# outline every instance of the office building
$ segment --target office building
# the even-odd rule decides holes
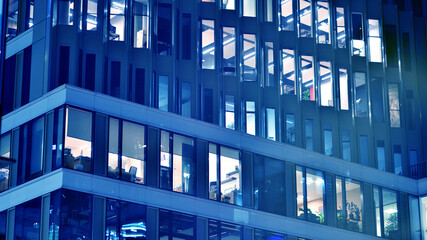
[[[0,239],[109,239],[289,239],[427,239],[427,100],[427,23],[427,0],[86,0],[2,0],[1,69],[2,74],[0,159]]]

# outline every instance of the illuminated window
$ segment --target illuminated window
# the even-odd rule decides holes
[[[282,51],[282,76],[281,83],[282,87],[281,92],[283,94],[295,95],[296,93],[296,89],[295,68],[295,57],[294,50],[284,49]]]
[[[337,7],[336,10],[336,35],[337,47],[340,48],[346,48],[346,38],[345,19],[344,8],[340,7]]]
[[[274,52],[273,43],[271,42],[266,42],[265,45],[265,71],[264,69],[265,75],[265,86],[274,86],[274,68],[275,70],[274,61]]]
[[[348,81],[347,70],[345,69],[339,69],[339,78],[340,104],[341,110],[347,110],[349,109],[349,105],[348,86]]]
[[[222,0],[222,9],[231,10],[235,10],[235,0]]]
[[[315,101],[315,89],[314,74],[313,61],[313,57],[311,56],[301,56],[300,60],[301,60],[300,66],[301,70],[300,69],[301,75],[300,74],[301,79],[301,100],[314,101]]]
[[[276,131],[275,127],[276,123],[275,118],[275,109],[273,108],[266,108],[266,135],[267,139],[274,140],[275,142],[276,138]]]
[[[364,37],[363,22],[363,18],[362,14],[358,13],[353,13],[352,16],[352,52],[354,56],[359,56],[364,57],[365,55],[365,44]]]
[[[280,2],[280,24],[281,30],[289,31],[293,31],[294,29],[294,25],[293,6],[293,1],[291,0],[279,0]]]
[[[369,55],[369,60],[372,62],[382,62],[382,47],[380,35],[380,31],[379,20],[369,19],[368,21],[369,25],[368,32]]]
[[[332,126],[330,125],[324,125],[323,133],[324,150],[324,154],[328,156],[332,156],[333,154],[333,141],[332,130]]]
[[[87,24],[86,29],[89,31],[96,31],[97,29],[97,21],[98,23],[97,14],[98,0],[88,0],[87,5],[87,13],[86,20]]]
[[[256,0],[243,0],[243,16],[248,17],[256,17]]]
[[[134,47],[137,48],[148,48],[149,38],[149,25],[148,4],[148,0],[134,0],[133,6],[134,16],[134,27],[133,25],[134,31],[133,30],[134,37]]]
[[[299,0],[299,36],[302,37],[312,37],[312,15],[311,4],[311,0]]]
[[[317,42],[323,44],[330,44],[330,30],[329,9],[329,4],[327,0],[318,0],[316,5],[317,15]]]
[[[236,73],[236,43],[235,32],[235,28],[229,27],[223,27],[222,47],[223,55],[222,63],[223,73],[225,75],[234,76]]]
[[[73,25],[74,17],[74,0],[59,0],[58,3],[58,17],[57,15],[59,25]],[[11,11],[9,8],[9,16]],[[18,4],[15,5],[18,6]]]
[[[274,21],[273,20],[273,0],[266,0],[264,1],[265,5],[265,21],[270,22]]]
[[[202,20],[202,68],[205,69],[215,69],[215,33],[214,21],[212,20]]]
[[[389,88],[388,92],[389,98],[390,118],[390,126],[394,128],[399,128],[401,127],[400,118],[400,106],[399,93],[399,89],[398,84],[389,84]]]
[[[256,36],[253,34],[243,34],[243,49],[242,53],[243,57],[243,65],[242,69],[243,73],[243,80],[246,81],[255,81],[257,80],[256,75]]]
[[[254,135],[256,134],[256,130],[255,107],[255,102],[251,101],[247,101],[246,104],[246,133],[251,134],[249,135]]]
[[[321,106],[332,106],[334,105],[333,100],[333,80],[331,70],[331,63],[328,61],[320,61],[319,64],[319,76],[320,92]]]
[[[233,129],[234,131],[235,127],[235,112],[234,96],[230,95],[225,95],[225,124],[226,128]]]
[[[363,232],[363,217],[364,213],[363,208],[363,195],[361,186],[360,182],[352,180],[347,178],[337,177],[336,180],[336,189],[337,209],[337,213],[338,227],[358,232]]]
[[[295,145],[295,115],[293,114],[286,114],[286,143],[292,144]]]
[[[296,171],[297,198],[298,218],[314,222],[321,223],[325,223],[324,212],[324,180],[322,172],[300,166],[296,166]]]
[[[115,41],[124,41],[125,23],[125,0],[111,0],[110,5],[110,18],[109,35],[109,39]]]

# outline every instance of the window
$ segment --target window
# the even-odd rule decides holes
[[[286,114],[286,143],[290,144],[295,145],[296,142],[295,137],[296,133],[295,128],[295,115],[293,114]]]
[[[400,107],[399,92],[399,88],[398,84],[394,84],[390,83],[389,86],[388,92],[389,98],[390,118],[390,127],[395,128],[399,128],[401,127],[400,116]]]
[[[173,158],[172,167],[173,171],[172,182],[172,190],[178,192],[194,195],[196,188],[196,161],[194,155],[194,139],[175,134],[173,134]]]
[[[263,240],[267,239],[274,240],[285,240],[285,239],[284,235],[281,234],[268,231],[265,230],[255,229],[254,238],[254,240]]]
[[[413,166],[417,164],[418,164],[418,158],[417,151],[415,150],[409,150],[409,166]]]
[[[382,171],[386,171],[386,167],[385,150],[385,145],[384,140],[377,140],[377,168]]]
[[[140,125],[124,121],[122,123],[122,145],[121,164],[118,166],[121,166],[121,179],[127,181],[143,184],[145,181],[145,151],[146,147],[145,138],[145,127]]]
[[[399,145],[393,145],[393,153],[394,169],[394,173],[399,175],[403,175],[402,164],[402,155],[401,146]]]
[[[243,0],[243,16],[248,17],[256,17],[256,0]]]
[[[371,19],[368,20],[369,25],[368,34],[369,54],[369,60],[372,62],[382,62],[382,50],[380,32],[379,20]]]
[[[58,3],[59,8],[58,13],[58,24],[61,25],[73,25],[74,17],[74,0],[59,0]],[[18,0],[16,0],[17,3]]]
[[[235,0],[222,0],[222,9],[231,10],[235,10]]]
[[[88,0],[87,5],[87,13],[86,20],[87,24],[86,29],[89,31],[96,31],[97,29],[97,25],[98,21],[97,14],[98,0]]]
[[[213,89],[207,88],[205,88],[203,94],[203,101],[204,99],[202,111],[203,111],[203,120],[207,122],[213,123],[214,118],[213,115],[213,106],[214,102],[213,97],[214,99]]]
[[[363,17],[361,13],[352,13],[352,52],[354,56],[359,56],[364,57],[365,55],[365,45],[364,38],[363,21]]]
[[[202,2],[215,2],[215,0],[202,0]]]
[[[321,44],[330,44],[330,30],[329,9],[329,5],[328,0],[317,0],[316,6],[317,14],[316,13],[317,19],[317,42]]]
[[[359,117],[368,117],[368,106],[367,89],[366,84],[365,73],[359,72],[355,72],[353,75],[354,86],[355,98],[355,106],[356,116]]]
[[[220,184],[221,201],[242,206],[242,190],[241,165],[239,155],[239,151],[229,148],[221,146],[220,149]]]
[[[109,145],[108,160],[108,176],[111,177],[115,178],[119,178],[120,174],[119,153],[119,121],[118,119],[110,118],[109,121],[109,142],[108,147]]]
[[[293,6],[293,1],[291,0],[279,0],[280,2],[280,24],[281,30],[289,31],[293,31],[294,29],[294,25]]]
[[[331,67],[331,63],[328,61],[320,61],[319,64],[319,74],[320,94],[321,106],[334,106],[333,99],[333,85]]]
[[[31,127],[31,153],[30,151],[31,156],[30,173],[30,178],[34,178],[39,176],[42,174],[43,164],[43,155],[44,155],[43,151],[45,147],[45,138],[44,134],[45,128],[45,119],[46,118],[42,117],[32,122]]]
[[[376,235],[380,237],[392,238],[392,239],[402,237],[400,236],[399,227],[397,201],[397,193],[394,191],[374,186],[374,200],[375,206],[376,228]]]
[[[275,83],[274,74],[275,69],[274,62],[274,52],[273,43],[271,42],[266,42],[265,45],[265,71],[264,69],[265,75],[265,86],[269,86],[274,87]]]
[[[113,41],[124,41],[125,39],[125,34],[124,36],[125,30],[125,10],[126,6],[125,4],[125,0],[111,0],[110,4],[109,35],[109,39]]]
[[[92,160],[91,156],[92,154],[92,113],[68,107],[66,110],[65,137],[64,160],[64,167],[83,171],[87,172],[91,172]]]
[[[256,121],[255,102],[251,101],[246,101],[246,133],[247,133],[251,135],[256,135]]]
[[[312,15],[311,4],[311,0],[299,0],[299,36],[302,37],[307,37],[311,38],[312,36]]]
[[[315,101],[315,90],[313,61],[313,57],[311,56],[301,56],[301,100],[314,101]]]
[[[195,234],[196,230],[196,219],[194,216],[165,210],[159,210],[159,239],[186,239],[190,240],[196,238]]]
[[[410,222],[410,226],[411,240],[421,239],[421,233],[420,214],[420,209],[419,198],[416,196],[409,195],[409,208]]]
[[[305,122],[305,148],[308,150],[312,151],[314,150],[313,145],[313,120],[311,119],[306,119]]]
[[[147,227],[146,216],[146,206],[117,200],[107,199],[106,206],[106,224],[105,228],[106,232],[105,235],[107,240],[119,239],[146,239],[147,236],[146,231]]]
[[[368,140],[367,136],[363,135],[362,134],[359,138],[359,152],[360,162],[362,165],[369,166],[368,163],[369,165]]]
[[[7,219],[7,212],[6,210],[2,212],[0,212],[0,239],[6,239],[6,235]]]
[[[215,28],[214,23],[216,23],[212,20],[202,20],[202,68],[205,69],[215,69]]]
[[[34,25],[34,0],[26,0],[26,8],[27,14],[26,12],[25,26],[25,30],[29,29],[30,28]]]
[[[111,61],[110,84],[110,94],[111,96],[119,98],[120,96],[120,92],[121,72],[121,62],[119,61]]]
[[[94,91],[95,89],[96,63],[96,55],[94,54],[86,54],[85,73],[85,83],[84,87],[89,90]]]
[[[158,108],[163,111],[168,111],[169,98],[168,95],[169,81],[169,77],[167,76],[159,76],[159,87],[158,104]]]
[[[387,67],[392,67],[397,68],[398,66],[397,42],[396,30],[396,26],[394,25],[385,25],[384,27],[385,43],[387,62]]]
[[[226,128],[235,130],[235,109],[234,96],[230,95],[225,95],[225,124]]]
[[[196,187],[196,182],[194,150],[194,139],[171,133],[165,131],[161,131],[161,142],[160,165],[161,169],[160,176],[160,187],[178,192],[194,195]]]
[[[336,7],[336,35],[337,47],[340,48],[346,48],[346,34],[345,17],[344,8],[342,7]]]
[[[242,227],[238,225],[218,221],[209,219],[208,224],[209,224],[208,228],[208,232],[209,236],[208,239],[231,239],[229,240],[236,239],[241,239],[242,237]]]
[[[347,161],[351,161],[351,142],[350,131],[348,130],[342,130],[341,136],[342,146],[342,159]]]
[[[371,84],[372,96],[371,94],[372,99],[371,102],[373,119],[378,122],[382,122],[384,121],[384,117],[383,96],[383,78],[372,78]]]
[[[412,61],[411,52],[410,41],[410,37],[409,33],[402,33],[402,42],[403,60],[403,64],[404,70],[409,71],[413,70],[412,69]]]
[[[185,117],[191,117],[191,83],[186,82],[182,82],[181,85],[181,115]]]
[[[208,190],[209,188],[209,199],[218,200],[219,190],[218,173],[219,173],[218,169],[219,159],[218,149],[217,145],[210,143],[209,144],[208,169],[209,169],[208,173],[209,183]]]
[[[333,154],[333,142],[332,129],[331,125],[324,125],[324,135],[323,133],[324,141],[324,154],[327,156],[332,156]]]
[[[9,162],[6,162],[0,161],[0,192],[7,190],[9,187],[9,181],[10,177],[11,165]],[[8,133],[7,134],[3,134],[0,139],[0,156],[7,158],[11,158],[11,135],[12,134]],[[2,235],[1,234],[1,229],[0,232],[0,240]]]
[[[261,157],[256,155],[254,158],[254,173],[253,177],[254,181],[254,207],[259,210],[277,214],[281,215],[285,215],[285,199],[286,195],[285,190],[285,175],[282,173],[285,173],[285,163],[284,161]]]
[[[182,59],[185,60],[191,60],[191,50],[192,48],[190,42],[191,44],[191,36],[192,32],[191,29],[191,14],[189,13],[183,13],[182,16],[182,32],[181,30],[182,38],[182,42],[185,43],[189,43],[187,44],[182,44],[182,49],[181,47],[182,55]]]
[[[6,40],[9,40],[13,38],[18,35],[18,17],[19,11],[18,13],[19,5],[19,0],[9,0],[8,3],[7,27],[6,34]]]
[[[284,49],[282,51],[282,76],[281,83],[282,87],[281,92],[283,94],[295,95],[296,93],[295,64],[295,57],[294,50]]]
[[[40,239],[40,234],[41,212],[41,197],[32,200],[19,205],[15,207],[14,232],[14,239],[27,239],[36,240]]]
[[[242,73],[244,82],[245,81],[257,81],[256,74],[256,37],[254,34],[243,34],[243,50],[242,48],[243,64]]]
[[[348,85],[348,81],[347,70],[345,69],[339,69],[339,82],[340,100],[340,106],[341,110],[349,110],[349,102]]]
[[[265,5],[265,21],[270,22],[274,21],[273,20],[273,0],[266,0],[264,1]]]
[[[134,47],[137,48],[148,48],[149,44],[149,32],[150,34],[149,25],[149,16],[148,12],[149,12],[148,0],[134,0],[133,4],[133,8],[134,18],[133,27]]]
[[[276,139],[276,132],[275,110],[274,108],[266,108],[266,135],[267,139],[269,139],[275,141]]]
[[[223,27],[222,44],[222,53],[223,58],[222,60],[223,74],[229,76],[234,76],[236,73],[236,45],[235,32],[235,28],[231,27]]]
[[[325,223],[324,212],[324,180],[322,172],[307,168],[296,166],[297,200],[298,218],[314,222],[321,223]]]
[[[337,208],[337,213],[338,227],[358,232],[362,232],[363,228],[362,226],[363,220],[363,202],[361,186],[360,182],[352,180],[347,178],[337,177],[336,180],[336,186]]]
[[[157,53],[160,55],[170,55],[171,53],[172,41],[172,15],[171,4],[166,4],[160,3],[158,4],[157,23]]]

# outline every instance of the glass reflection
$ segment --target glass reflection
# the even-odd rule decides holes
[[[222,49],[223,53],[223,58],[222,62],[223,72],[224,75],[233,76],[236,74],[236,45],[235,32],[235,28],[231,27],[223,27]]]
[[[221,184],[220,188],[221,194],[221,201],[233,204],[242,205],[241,199],[242,195],[241,188],[241,165],[239,157],[239,152],[240,151],[220,146],[220,150],[221,154],[220,159],[220,178]]]
[[[280,24],[281,30],[289,31],[293,31],[294,30],[294,26],[293,7],[293,1],[291,0],[280,0]]]
[[[300,37],[312,37],[312,19],[311,4],[311,0],[299,0],[299,33]]]
[[[243,64],[242,71],[243,71],[242,75],[244,81],[255,81],[257,80],[256,75],[256,36],[253,34],[243,34],[243,50],[242,48]]]
[[[281,82],[282,80],[282,86],[281,93],[284,94],[295,95],[296,93],[296,89],[295,68],[295,57],[294,50],[287,49],[283,49],[282,52],[282,77]]]
[[[148,48],[149,38],[149,27],[148,0],[135,0],[133,6],[134,10],[134,30],[133,35],[134,33],[134,47],[137,48]]]
[[[301,100],[311,101],[315,101],[315,89],[314,74],[313,61],[313,57],[311,56],[301,56],[300,61],[301,59]]]
[[[346,48],[346,34],[344,8],[340,7],[336,7],[336,35],[337,47],[340,48]]]
[[[317,19],[317,42],[323,44],[330,44],[330,31],[329,10],[329,4],[327,0],[318,0],[316,5],[317,15],[316,13]]]
[[[195,183],[196,179],[195,172],[195,162],[193,149],[194,147],[194,139],[174,134],[173,137],[173,184],[172,189],[173,191],[185,193],[195,195]]]
[[[139,125],[124,121],[123,122],[122,145],[121,168],[121,179],[132,182],[143,184],[145,175],[145,151],[146,147],[145,140],[145,130],[144,126]]]
[[[319,64],[319,76],[320,90],[321,106],[334,106],[333,99],[333,80],[331,72],[331,63],[328,61],[320,61]]]
[[[111,0],[110,5],[110,18],[109,35],[109,39],[115,41],[124,41],[125,23],[125,0]]]
[[[202,20],[202,68],[205,69],[215,69],[215,25],[214,27],[215,22],[212,20]]]

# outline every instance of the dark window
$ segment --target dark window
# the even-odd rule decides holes
[[[30,178],[34,178],[41,175],[42,174],[43,162],[43,148],[45,143],[44,142],[44,136],[45,118],[43,117],[39,119],[32,122],[31,127],[31,155],[30,174]]]
[[[213,89],[206,89],[205,87],[204,92],[204,96],[203,101],[204,99],[203,110],[203,120],[207,122],[213,123]]]
[[[11,1],[6,1],[8,2],[7,21],[6,40],[9,40],[16,36],[18,33],[18,18],[19,0],[9,0]]]
[[[253,239],[258,240],[285,240],[285,239],[284,235],[268,231],[265,230],[255,229],[254,236],[255,238]],[[289,239],[288,237],[287,239]]]
[[[85,74],[85,88],[89,90],[94,91],[95,79],[96,58],[96,55],[94,54],[88,54],[86,55]]]
[[[29,137],[29,124],[25,124],[20,127],[19,134],[19,153],[18,164],[17,183],[18,185],[23,183],[28,180],[28,166],[30,155],[30,149],[29,151],[30,146],[28,145],[29,141],[28,139]]]
[[[186,82],[182,82],[181,87],[181,115],[187,117],[191,117],[191,83]]]
[[[352,39],[357,40],[363,40],[363,29],[362,14],[358,13],[353,13],[352,16]]]
[[[145,90],[145,69],[137,68],[136,68],[135,73],[135,102],[140,104],[144,104]]]
[[[368,140],[367,136],[363,135],[359,137],[359,145],[360,163],[363,165],[368,166],[369,162],[368,145]]]
[[[86,194],[64,189],[61,195],[61,216],[60,237],[59,239],[63,240],[86,239],[91,240],[92,230],[91,231],[92,223],[92,195]]]
[[[189,240],[196,239],[195,234],[195,217],[193,216],[179,213],[163,210],[159,210],[159,239],[182,239]]]
[[[110,91],[110,95],[116,97],[120,98],[120,87],[121,63],[118,61],[112,61],[111,64],[111,74]]]
[[[77,86],[79,87],[83,87],[83,53],[82,49],[79,49],[79,54],[78,71],[78,79]]]
[[[209,235],[208,239],[218,239],[216,240],[225,239],[241,239],[242,234],[240,225],[238,225],[222,222],[215,220],[209,220],[208,225],[209,223],[208,229]]]
[[[2,211],[4,212],[0,212],[0,240],[6,240],[6,234],[7,218],[7,211]]]
[[[411,53],[410,42],[410,38],[409,33],[402,33],[403,51],[403,64],[404,68],[406,71],[410,71],[412,70]]]
[[[393,153],[394,169],[394,173],[400,175],[404,174],[403,173],[402,166],[402,153],[401,146],[399,145],[393,145]]]
[[[30,88],[31,68],[32,46],[28,47],[24,50],[24,61],[23,66],[22,85],[21,105],[22,106],[28,103],[29,101]]]
[[[68,46],[60,46],[59,61],[58,65],[59,65],[58,85],[59,86],[68,83],[69,77],[69,69],[70,47]]]
[[[382,122],[384,121],[384,117],[383,96],[383,78],[372,78],[371,84],[372,88],[372,95],[371,102],[374,120],[378,122]]]
[[[385,150],[385,145],[384,140],[377,140],[377,168],[382,171],[386,171],[386,167]]]
[[[189,13],[183,13],[182,19],[182,59],[187,60],[191,60],[191,14]]]
[[[283,161],[266,158],[260,156],[256,156],[254,160],[254,203],[255,209],[257,209],[268,212],[283,215],[285,214],[285,175],[283,174],[285,171],[285,162]]]
[[[171,4],[161,4],[161,2],[158,6],[158,10],[157,33],[158,34],[157,39],[157,53],[160,55],[170,55],[171,53],[172,39],[172,15]]]
[[[15,82],[15,77],[16,59],[16,55],[13,55],[13,56],[7,59],[6,59],[5,63],[4,76],[3,93],[2,106],[2,115],[5,115],[13,110]]]
[[[125,202],[114,200],[107,200],[106,219],[106,228],[105,239],[108,240],[123,239],[127,239],[146,240],[146,207],[142,205]]]
[[[40,229],[41,207],[41,198],[37,198],[19,205],[15,209],[15,222],[14,235],[14,239],[25,240],[35,240],[40,239]]]
[[[388,67],[397,67],[398,60],[397,49],[396,29],[397,28],[393,25],[385,25],[384,30],[385,34],[385,42],[387,58],[387,63]]]

